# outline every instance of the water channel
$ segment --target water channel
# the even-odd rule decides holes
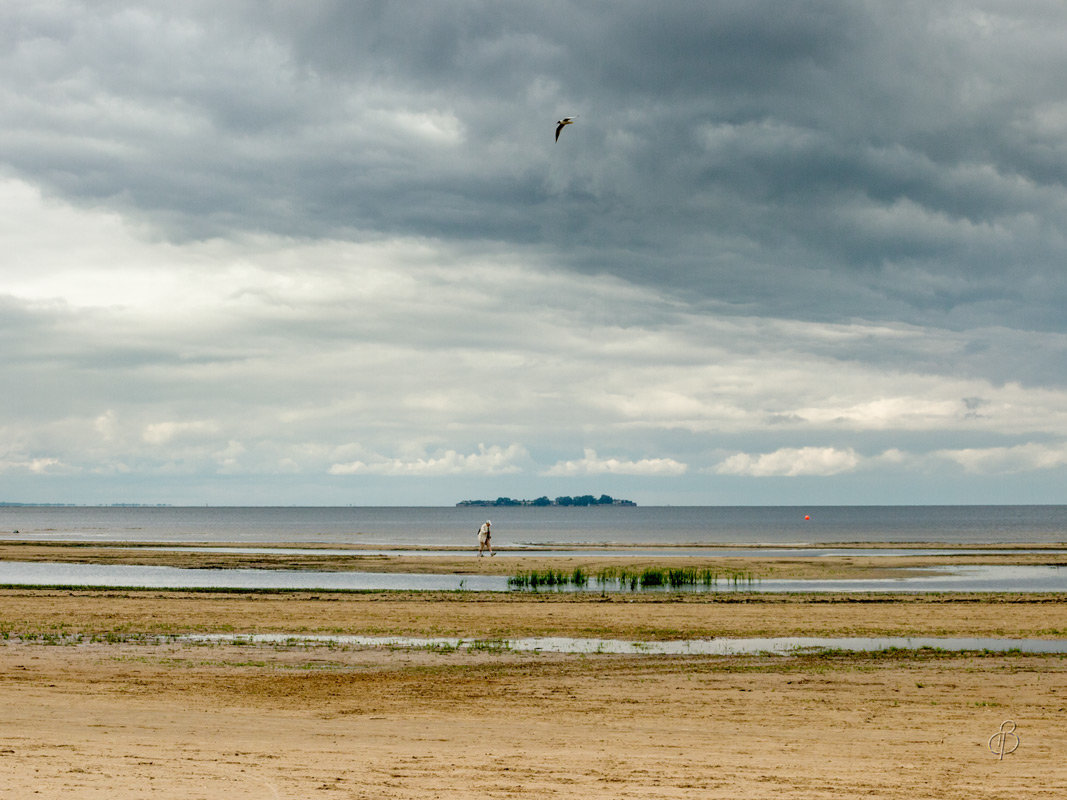
[[[360,591],[404,590],[510,592],[507,576],[242,569],[206,569],[157,566],[0,561],[0,585],[66,587]],[[687,591],[760,592],[873,592],[933,593],[942,592],[1001,592],[1042,593],[1067,591],[1067,567],[1036,565],[947,565],[910,570],[911,574],[894,578],[826,580],[764,580],[736,583],[724,580],[709,588],[698,586]],[[589,584],[583,591],[620,591],[623,587]],[[556,591],[579,591],[574,587],[564,587]],[[661,588],[641,591],[665,591]]]
[[[378,647],[404,649],[455,650],[489,650],[543,653],[640,655],[697,655],[720,656],[769,654],[790,655],[822,651],[877,652],[895,649],[908,650],[931,649],[955,652],[1011,652],[1053,654],[1067,654],[1067,639],[1005,639],[973,637],[776,637],[724,638],[666,641],[638,641],[611,639],[556,637],[536,637],[512,639],[464,639],[449,637],[376,637],[345,635],[306,635],[272,634],[239,635],[223,634],[188,634],[173,639],[185,643],[226,644],[287,647],[300,646]]]

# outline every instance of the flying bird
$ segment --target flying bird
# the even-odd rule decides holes
[[[555,133],[555,139],[557,142],[561,131],[566,125],[573,124],[575,117],[565,117],[557,121],[557,127]]]

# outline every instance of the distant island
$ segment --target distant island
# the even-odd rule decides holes
[[[456,503],[457,507],[465,506],[486,507],[525,506],[543,507],[548,506],[600,506],[604,505],[633,507],[637,505],[634,501],[614,498],[603,493],[598,499],[592,495],[574,496],[562,496],[551,499],[546,496],[539,497],[533,500],[524,499],[520,500],[507,497],[500,497],[495,500],[466,500]]]

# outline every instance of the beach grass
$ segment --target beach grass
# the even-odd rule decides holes
[[[591,583],[602,591],[636,591],[650,589],[673,589],[677,590],[700,588],[712,591],[721,585],[729,585],[734,588],[754,586],[759,580],[750,570],[723,570],[711,568],[681,567],[658,567],[652,566],[637,568],[622,566],[612,566],[601,568],[592,573],[579,565],[569,573],[563,570],[547,569],[520,571],[509,578],[508,584],[510,588],[523,590],[562,589],[584,590],[590,588]]]

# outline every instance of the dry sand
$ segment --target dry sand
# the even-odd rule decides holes
[[[183,632],[330,632],[484,637],[541,634],[669,638],[711,635],[904,633],[1065,637],[1067,597],[913,597],[588,598],[481,595],[88,592],[0,590],[0,700],[5,716],[0,741],[0,798],[394,798],[710,798],[986,798],[1067,796],[1067,659],[1056,656],[901,654],[776,657],[634,657],[525,654],[486,650],[442,652],[380,648],[210,646],[151,642],[141,634]],[[1021,741],[1018,751],[998,761],[987,742],[1007,718],[1015,721]]]

